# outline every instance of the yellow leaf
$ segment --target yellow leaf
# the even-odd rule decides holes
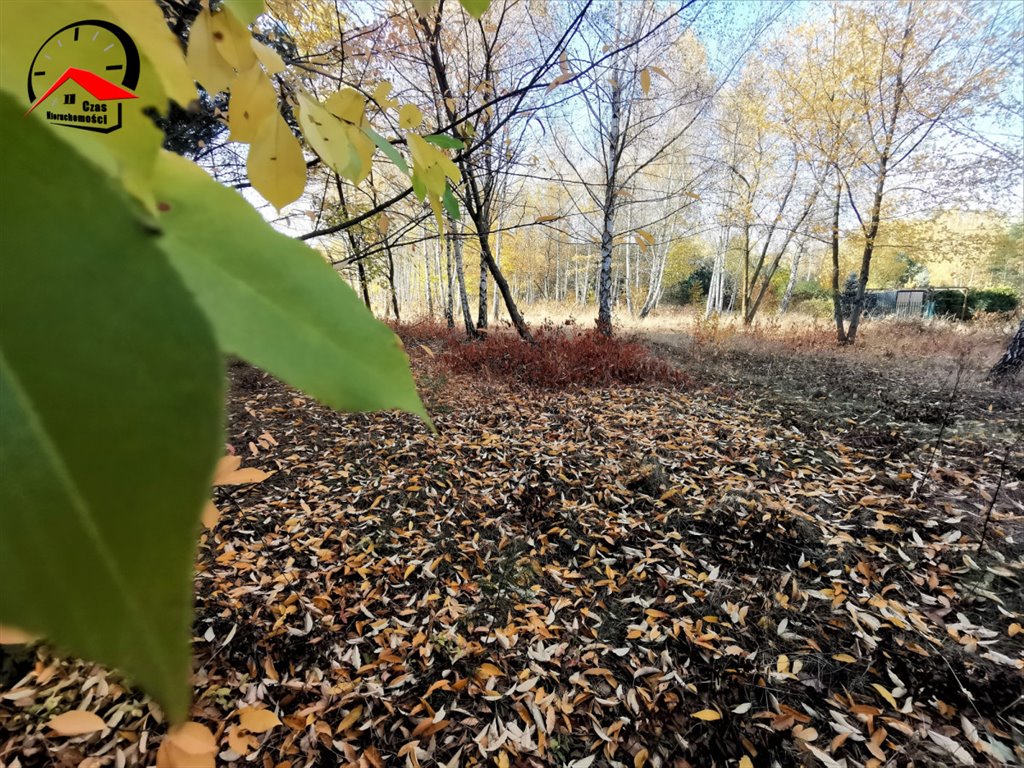
[[[510,764],[508,754],[505,750],[500,750],[496,759],[496,761],[498,768],[509,768]]]
[[[265,122],[250,146],[247,159],[247,172],[252,185],[259,193],[279,210],[300,197],[305,188],[307,168],[300,144],[283,118],[276,110],[276,104],[274,111]]]
[[[359,127],[365,123],[365,109],[366,101],[362,94],[351,88],[345,88],[331,95],[327,100],[325,104],[326,109],[340,119]]]
[[[187,722],[171,729],[161,744],[157,754],[157,768],[215,768],[215,758],[217,751],[217,745],[213,735],[206,726],[193,722]]]
[[[651,80],[650,71],[646,68],[640,71],[640,83],[642,91],[645,95],[649,93],[651,85]]]
[[[270,80],[258,64],[254,65],[241,73],[231,82],[228,120],[230,129],[230,140],[246,143],[255,141],[262,127],[277,111],[277,97]]]
[[[270,710],[247,707],[238,710],[241,728],[252,733],[262,734],[281,724],[280,718]]]
[[[232,726],[228,731],[227,738],[228,743],[231,749],[243,757],[247,756],[251,750],[258,746],[258,741],[255,737],[236,726]]]
[[[252,467],[240,469],[215,479],[214,485],[237,485],[261,482],[272,475],[271,474]]]
[[[305,139],[321,159],[336,172],[341,174],[351,161],[351,150],[349,144],[349,135],[345,130],[345,124],[329,112],[318,102],[301,90],[298,94],[299,111],[298,117]]]
[[[559,215],[544,215],[536,218],[534,222],[536,224],[560,220],[563,217]]]
[[[0,625],[0,645],[11,645],[31,643],[40,638],[13,626]]]
[[[1008,636],[1013,637],[1022,632],[1024,629],[1020,623],[1013,622],[1008,628]]]
[[[207,529],[212,529],[216,524],[220,516],[220,512],[216,506],[212,501],[207,501],[201,516],[202,525]]]
[[[883,686],[877,683],[872,683],[872,687],[895,709],[899,708],[898,702],[890,692]]]
[[[378,230],[382,236],[386,236],[389,230],[390,220],[388,216],[384,212],[378,216]]]
[[[413,5],[419,15],[425,18],[429,16],[437,0],[412,0]]]
[[[117,0],[102,0],[102,4],[116,17],[118,24],[124,28],[149,59],[160,64],[155,70],[168,97],[184,107],[197,98],[195,79],[191,74],[185,60],[181,44],[167,25],[157,4],[150,2],[125,2]]]
[[[753,763],[750,757],[745,755],[739,760],[739,768],[754,768]]]
[[[343,170],[341,174],[358,185],[367,177],[372,169],[372,159],[376,146],[370,138],[354,125],[344,122],[344,129],[347,135],[350,146],[349,162]]]
[[[647,748],[641,748],[634,756],[633,760],[634,768],[643,768],[649,757],[649,752]]]
[[[194,77],[206,91],[212,95],[226,90],[234,74],[232,67],[223,57],[215,45],[210,11],[204,7],[196,17],[190,29],[188,50],[186,59],[188,66]]]
[[[489,662],[484,662],[477,670],[477,677],[485,680],[494,677],[503,677],[504,675],[499,667]]]
[[[229,9],[224,9],[211,15],[210,23],[215,46],[222,57],[231,67],[240,72],[245,70],[257,63],[257,58],[250,41],[252,37],[246,26],[239,21]]]
[[[784,653],[778,657],[777,662],[777,672],[781,674],[788,674],[790,667],[790,662],[788,658]]]
[[[818,736],[817,731],[813,728],[807,727],[797,724],[792,728],[792,734],[797,738],[803,741],[814,741]]]
[[[268,46],[254,38],[250,38],[250,44],[257,58],[262,64],[269,75],[276,75],[285,70],[285,65],[280,55],[274,50]]]
[[[848,654],[843,653],[841,654],[836,654],[832,656],[833,659],[841,662],[848,663],[856,663],[856,658]]]
[[[100,731],[107,727],[103,719],[94,713],[83,710],[71,710],[50,719],[46,724],[60,736],[75,736]]]
[[[217,481],[221,478],[229,475],[239,468],[242,460],[240,456],[228,454],[222,457],[215,468],[213,485],[218,485]]]
[[[372,95],[373,100],[383,109],[392,108],[397,105],[397,102],[388,98],[392,88],[392,84],[388,81],[381,81],[376,87]]]
[[[692,717],[705,721],[713,721],[721,719],[721,714],[714,710],[708,709],[704,709],[692,714]]]
[[[404,104],[399,111],[399,126],[404,129],[413,129],[417,127],[421,124],[423,117],[421,110],[415,104]]]
[[[341,734],[353,727],[358,720],[362,713],[363,707],[360,705],[352,709],[342,720],[339,724],[336,730],[337,733]]]

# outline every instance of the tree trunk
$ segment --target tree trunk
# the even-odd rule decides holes
[[[478,293],[478,306],[477,329],[486,329],[488,325],[488,266],[483,255],[484,244],[488,238],[486,235],[480,235],[481,253],[479,286]]]
[[[1005,353],[989,372],[988,379],[993,382],[1000,383],[1010,380],[1014,375],[1019,373],[1024,367],[1024,319],[1022,319],[1015,334],[1011,340]]]
[[[399,306],[396,287],[395,266],[391,246],[385,237],[384,245],[388,268],[387,272],[388,284],[391,306],[396,324],[400,321],[400,317]]]
[[[466,286],[463,258],[461,232],[452,232],[454,223],[449,219],[449,238],[454,242],[455,268],[458,283],[463,319],[466,332],[469,338],[478,338],[479,336],[473,323]]]
[[[632,298],[631,271],[631,265],[630,261],[631,253],[631,243],[627,241],[624,247],[624,284],[626,305],[630,316],[634,316],[635,314]],[[632,227],[632,206],[627,209],[627,233]]]
[[[801,261],[805,251],[805,244],[801,242],[796,253],[793,257],[789,277],[785,291],[779,307],[779,315],[783,314],[787,311],[793,295],[798,278],[798,272]]]
[[[661,297],[663,278],[668,252],[668,246],[666,245],[660,257],[657,252],[652,249],[651,254],[651,266],[648,290],[644,303],[639,314],[640,319],[646,318],[657,305]],[[639,263],[636,268],[639,269]]]
[[[450,232],[445,238],[445,257],[447,285],[445,308],[445,320],[449,328],[454,328],[454,268],[452,254],[452,244]]]
[[[880,224],[880,215],[889,163],[894,141],[898,118],[902,109],[905,90],[903,75],[904,59],[911,35],[910,18],[910,6],[908,6],[907,25],[904,29],[902,48],[898,55],[898,66],[893,94],[893,100],[889,122],[884,137],[876,180],[876,185],[872,203],[870,223],[866,235],[857,292],[847,334],[847,343],[854,343],[864,307],[864,297],[869,276],[874,247]]]
[[[622,148],[620,144],[620,120],[622,96],[619,77],[615,74],[610,95],[610,105],[611,111],[608,129],[608,139],[607,154],[608,161],[603,210],[600,257],[600,269],[598,283],[598,313],[597,326],[600,333],[611,336],[612,331],[612,278],[611,274],[615,216],[618,199],[617,179]]]
[[[743,269],[743,282],[741,298],[741,313],[743,317],[743,323],[747,325],[750,321],[748,318],[748,304],[750,288],[750,248],[751,246],[750,233],[751,226],[749,220],[744,225]]]
[[[496,236],[495,249],[495,262],[500,270],[501,264],[501,254],[502,238],[503,234],[501,217],[500,214],[497,220],[498,228],[498,232]],[[495,285],[492,298],[493,310],[493,319],[496,324],[499,320],[500,306],[498,300],[498,288],[496,283]]]
[[[425,295],[428,311],[429,318],[434,318],[434,306],[432,286],[431,261],[429,249],[424,248],[425,288]]]
[[[612,263],[614,216],[614,200],[608,200],[612,195],[607,195],[604,212],[598,270],[598,316],[597,325],[600,332],[606,335],[612,335]]]
[[[372,313],[372,307],[368,289],[368,282],[363,258],[359,258],[356,263],[357,265],[357,271],[359,279],[359,283],[363,299],[366,306]]]
[[[837,178],[833,211],[831,235],[831,252],[832,258],[831,285],[833,302],[834,318],[837,330],[837,339],[840,344],[844,344],[848,342],[842,310],[839,280],[840,271],[839,256],[839,241],[840,233],[839,226],[842,190],[842,181],[837,172]]]

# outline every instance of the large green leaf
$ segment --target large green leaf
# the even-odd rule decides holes
[[[126,198],[103,172],[86,161],[6,94],[0,94],[0,124],[4,138],[4,171],[0,194],[2,277],[0,287],[0,621],[48,637],[69,652],[119,667],[156,697],[172,719],[181,720],[188,710],[192,571],[199,518],[221,443],[223,380],[221,361],[204,317]]]
[[[460,0],[460,3],[467,12],[476,19],[480,19],[490,6],[491,0]]]
[[[433,134],[424,136],[423,137],[424,140],[437,146],[444,149],[462,150],[465,146],[464,142],[454,137],[444,134]]]
[[[161,245],[210,318],[222,349],[244,358],[296,386],[328,405],[351,412],[398,408],[427,418],[414,385],[405,353],[393,332],[374,318],[351,289],[313,249],[270,228],[255,209],[235,191],[226,189],[189,161],[164,152],[157,163],[155,193],[160,209]]]

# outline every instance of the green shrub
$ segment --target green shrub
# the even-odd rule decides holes
[[[807,301],[813,299],[830,298],[831,294],[830,290],[814,280],[799,280],[794,287],[792,298],[792,302],[797,303]]]
[[[1017,293],[1008,287],[999,287],[990,289],[968,290],[965,309],[963,292],[958,290],[937,290],[932,295],[935,315],[969,320],[978,313],[991,313],[1014,312],[1020,305],[1020,299]]]
[[[834,315],[834,306],[831,296],[818,296],[818,297],[807,299],[801,302],[798,307],[799,311],[820,319],[831,319]]]
[[[1003,286],[994,288],[969,292],[968,304],[971,309],[978,312],[991,313],[1014,312],[1020,304],[1020,298],[1014,290],[1008,287]]]
[[[964,292],[959,290],[937,290],[932,293],[931,298],[934,309],[934,315],[938,317],[948,317],[966,319],[970,319],[972,312],[969,300],[965,311],[964,302]]]

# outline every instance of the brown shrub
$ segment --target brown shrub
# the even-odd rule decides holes
[[[492,330],[482,340],[468,341],[461,334],[435,322],[422,322],[394,328],[409,351],[415,355],[418,348],[425,348],[431,356],[437,355],[439,363],[452,372],[500,377],[543,389],[562,389],[574,386],[607,386],[617,384],[681,384],[689,382],[687,377],[667,361],[654,355],[646,346],[634,338],[617,336],[607,337],[594,330],[583,330],[570,323],[560,326],[545,324],[533,332],[535,344],[526,343],[509,329]]]

